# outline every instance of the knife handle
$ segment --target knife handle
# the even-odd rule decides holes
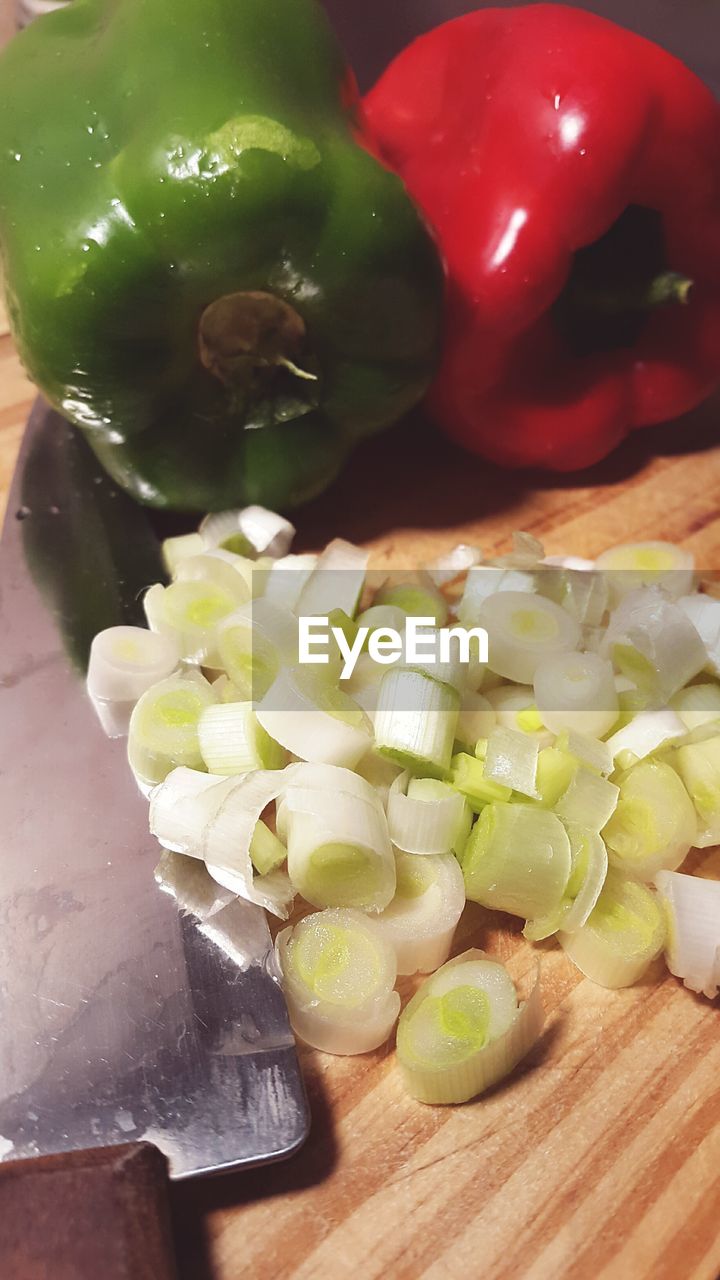
[[[167,1162],[159,1150],[149,1143],[138,1143],[22,1160],[0,1165],[0,1277],[4,1280],[177,1280],[170,1226]]]

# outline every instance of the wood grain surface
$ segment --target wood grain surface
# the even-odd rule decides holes
[[[424,1107],[404,1095],[391,1045],[365,1057],[346,1060],[300,1051],[313,1113],[313,1131],[303,1152],[286,1164],[174,1190],[175,1229],[182,1280],[351,1280],[420,1280],[713,1280],[720,1272],[720,1009],[686,991],[659,967],[638,987],[617,994],[592,985],[552,943],[533,949],[507,919],[468,907],[455,949],[478,944],[507,962],[514,978],[523,979],[541,953],[543,995],[549,1017],[544,1039],[510,1081],[473,1105],[448,1109]],[[693,550],[702,566],[720,568],[720,448],[716,447],[720,408],[673,427],[639,434],[593,473],[561,480],[523,474],[505,476],[439,443],[427,427],[414,421],[360,451],[332,495],[298,515],[299,545],[314,546],[337,533],[369,544],[382,564],[413,565],[460,539],[503,550],[513,529],[526,528],[545,540],[548,551],[593,555],[612,542],[641,537],[670,537]],[[0,499],[4,505],[14,459],[33,393],[17,361],[0,314]],[[720,853],[708,850],[696,863],[703,873],[720,879]],[[0,3],[0,32],[10,7]]]

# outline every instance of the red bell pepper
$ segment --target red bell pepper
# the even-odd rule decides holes
[[[380,152],[402,177],[435,230],[448,269],[445,357],[428,405],[440,424],[456,441],[504,465],[572,470],[604,457],[631,429],[676,417],[697,405],[720,383],[720,105],[696,76],[665,50],[595,15],[565,6],[543,5],[479,11],[449,22],[415,41],[397,57],[365,100],[366,116]]]

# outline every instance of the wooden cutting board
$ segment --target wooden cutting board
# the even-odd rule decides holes
[[[524,978],[541,954],[543,995],[549,1018],[542,1042],[509,1082],[473,1105],[448,1109],[422,1107],[404,1094],[391,1046],[360,1058],[343,1060],[301,1051],[313,1112],[313,1132],[304,1150],[288,1164],[175,1189],[176,1229],[183,1280],[379,1279],[474,1280],[714,1280],[720,1271],[720,1009],[686,991],[658,965],[652,976],[634,989],[613,994],[585,981],[552,943],[534,950],[508,920],[474,907],[467,909],[455,950],[478,944],[507,962],[514,977]],[[405,568],[462,539],[495,551],[507,548],[511,530],[523,527],[544,540],[548,551],[593,555],[612,542],[643,537],[666,537],[693,549],[700,565],[720,568],[720,447],[715,447],[717,409],[695,422],[640,434],[592,473],[563,479],[501,473],[455,451],[420,423],[410,423],[363,448],[332,493],[298,516],[300,545],[313,547],[337,533],[373,546],[377,562]],[[0,491],[4,498],[32,393],[6,336],[0,338]],[[714,850],[697,862],[704,874],[720,878],[720,853]]]

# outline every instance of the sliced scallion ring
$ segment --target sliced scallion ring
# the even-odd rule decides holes
[[[619,710],[618,698],[611,664],[596,654],[573,652],[554,654],[544,658],[537,664],[534,679],[534,700],[546,728],[556,734],[570,730],[600,738],[605,736],[617,721]]]
[[[468,897],[491,909],[530,919],[547,915],[558,907],[566,890],[571,870],[570,844],[564,826],[555,814],[533,805],[493,803],[484,808],[472,830],[462,855],[462,866]]]
[[[457,611],[460,622],[468,628],[480,623],[482,610],[488,598],[495,594],[511,591],[532,594],[536,592],[536,582],[533,573],[518,569],[504,569],[496,566],[480,565],[469,570],[466,581],[463,595],[458,605]]]
[[[470,950],[448,962],[424,982],[401,1014],[397,1035],[397,1056],[407,1090],[418,1101],[433,1104],[461,1103],[476,1096],[509,1074],[536,1043],[545,1020],[537,982],[526,1004],[518,1006],[516,988],[503,966],[476,950]]]
[[[443,778],[449,770],[459,708],[459,696],[452,687],[439,683],[426,674],[410,670],[391,670],[384,675],[379,691],[374,720],[376,750],[414,773]]]
[[[398,974],[435,971],[447,958],[458,922],[465,904],[463,875],[456,858],[451,854],[423,856],[400,852],[396,856],[396,892],[390,903],[374,920],[396,952]]]
[[[120,732],[127,732],[132,708],[142,694],[154,684],[170,675],[177,667],[180,657],[178,645],[173,637],[131,626],[116,626],[98,633],[93,639],[90,652],[86,686],[99,714],[104,707],[119,713],[124,727]]]
[[[359,912],[348,910],[327,910],[306,917],[292,928],[283,930],[276,939],[276,952],[292,1026],[299,1037],[320,1051],[340,1055],[354,1055],[375,1049],[385,1042],[397,1018],[400,1007],[400,997],[393,989],[396,977],[396,962],[393,948],[371,921]]]
[[[679,598],[692,589],[694,562],[692,553],[669,542],[655,540],[624,544],[608,549],[597,558],[596,566],[606,578],[614,601],[619,601],[632,591],[649,586],[661,587],[670,598]]]
[[[372,747],[371,725],[364,711],[349,695],[317,675],[317,668],[298,667],[281,670],[257,708],[257,718],[269,735],[301,760],[353,768]]]
[[[180,563],[188,558],[201,554],[204,549],[204,543],[200,534],[196,532],[165,539],[162,544],[162,554],[163,562],[169,576],[174,578]]]
[[[334,539],[324,550],[318,559],[315,567],[306,580],[295,606],[295,612],[300,616],[327,616],[333,609],[340,609],[350,617],[354,617],[364,584],[369,555],[366,551],[342,539]]]
[[[617,785],[587,769],[580,768],[573,775],[567,789],[558,800],[554,807],[556,814],[566,823],[580,824],[593,831],[599,832],[605,828],[616,809],[620,792]]]
[[[560,932],[559,939],[564,950],[584,975],[601,986],[614,989],[634,985],[663,948],[666,934],[664,916],[658,899],[646,885],[627,878],[611,866],[596,905],[583,926],[572,933]]]
[[[651,881],[659,870],[674,870],[681,865],[696,839],[697,821],[692,801],[682,781],[668,763],[646,759],[619,776],[619,797],[615,811],[603,831],[611,864],[626,874],[643,881]]]
[[[485,778],[501,784],[529,798],[537,798],[538,793],[536,787],[539,745],[538,740],[518,730],[498,725],[490,733],[485,754],[484,773]]]
[[[692,842],[701,848],[720,843],[720,735],[714,735],[703,741],[680,746],[672,754],[672,762],[679,774],[688,792],[697,814],[698,828]],[[678,866],[678,862],[671,866],[667,864],[662,869],[673,870]]]
[[[138,701],[131,715],[128,738],[128,760],[137,779],[148,786],[153,786],[163,781],[169,772],[178,765],[203,771],[204,765],[198,739],[198,723],[204,709],[214,704],[215,698],[211,685],[196,673],[183,673],[172,676],[153,685]]]
[[[203,759],[210,773],[221,775],[230,775],[244,773],[254,769],[281,769],[286,762],[285,750],[268,735],[258,721],[251,702],[239,702],[211,705],[203,711],[198,724],[199,743]]]
[[[393,783],[389,791],[387,809],[389,831],[392,842],[399,850],[415,855],[435,855],[448,853],[455,849],[466,836],[469,826],[467,819],[467,803],[461,794],[450,785],[433,779],[411,779],[409,773],[403,773]]]
[[[540,660],[550,655],[567,652],[576,649],[580,640],[579,624],[564,610],[552,601],[540,596],[514,591],[503,591],[486,598],[480,612],[480,621],[487,631],[489,646],[489,668],[506,678],[522,683],[531,683]]]
[[[170,636],[177,644],[185,661],[214,668],[221,666],[216,643],[219,624],[235,610],[242,599],[247,599],[247,592],[241,576],[237,575],[237,589],[201,578],[173,582],[167,587],[157,584],[151,587],[144,597],[144,607],[151,630]]]
[[[255,505],[238,510],[231,510],[210,514],[201,523],[199,531],[207,548],[224,548],[243,555],[256,557],[262,555],[278,558],[286,556],[295,535],[295,528],[290,522],[281,516],[260,506]]]
[[[703,670],[707,662],[707,651],[694,626],[679,607],[654,588],[642,588],[626,595],[611,616],[601,646],[601,655],[610,657],[619,672],[628,677],[654,706],[664,706],[675,692]]]
[[[668,936],[666,950],[666,959],[671,973],[682,979],[686,987],[711,999],[715,998],[720,990],[720,882],[675,872],[658,872],[655,883],[665,904],[668,918]]]
[[[559,906],[547,915],[527,922],[522,932],[528,940],[539,941],[551,936],[561,930],[570,933],[581,927],[590,915],[602,890],[608,871],[608,857],[605,843],[597,832],[574,823],[565,822],[565,826],[570,843],[571,855],[571,873]]]

